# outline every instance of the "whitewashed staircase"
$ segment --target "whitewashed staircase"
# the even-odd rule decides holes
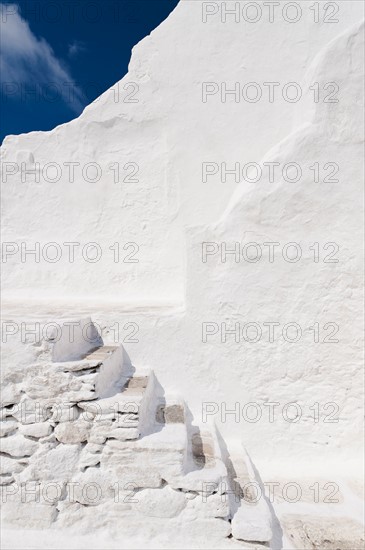
[[[185,401],[160,394],[153,371],[123,368],[123,349],[103,346],[86,354],[79,360],[33,365],[28,369],[19,402],[7,404],[2,410],[2,462],[1,481],[7,496],[3,509],[4,521],[18,525],[26,518],[36,527],[67,527],[86,524],[91,509],[98,510],[94,520],[95,528],[117,521],[127,522],[150,517],[165,521],[194,522],[195,528],[214,530],[222,537],[233,537],[239,540],[268,542],[271,538],[270,515],[266,502],[262,497],[258,503],[250,503],[242,488],[246,482],[255,480],[253,471],[244,452],[234,461],[223,458],[215,427],[188,425]],[[61,488],[54,501],[28,503],[26,512],[19,501],[19,485],[31,481],[45,485],[50,482],[58,483]],[[21,408],[25,403],[28,412],[25,416]],[[40,404],[42,414],[37,416],[36,409]]]

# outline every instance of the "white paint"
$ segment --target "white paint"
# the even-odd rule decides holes
[[[50,132],[7,137],[2,148],[2,162],[39,163],[41,170],[49,162],[99,163],[105,170],[111,162],[138,162],[140,181],[114,184],[112,171],[93,184],[77,176],[71,184],[64,169],[59,182],[24,183],[19,172],[3,184],[3,241],[40,243],[40,255],[46,242],[97,242],[102,251],[102,261],[92,263],[79,255],[75,263],[46,261],[22,263],[18,251],[3,266],[6,322],[57,322],[88,316],[110,333],[102,334],[105,344],[112,344],[114,323],[120,323],[119,343],[123,341],[133,365],[154,368],[157,380],[169,392],[182,392],[196,423],[202,423],[202,403],[212,403],[213,417],[226,440],[242,439],[256,464],[266,469],[322,462],[328,471],[335,471],[349,456],[355,466],[362,452],[358,429],[362,405],[362,376],[360,322],[362,307],[361,203],[363,171],[359,162],[362,152],[362,32],[358,23],[364,12],[360,2],[340,2],[341,16],[338,25],[314,24],[308,15],[297,23],[222,24],[218,16],[201,21],[201,2],[182,1],[167,20],[134,49],[128,73],[118,85],[125,98],[124,86],[132,82],[139,85],[139,103],[114,102],[114,91],[107,91],[77,119]],[[300,102],[221,103],[219,96],[223,82],[298,82],[305,92]],[[10,393],[15,396],[26,365],[49,358],[50,348],[45,342],[20,346],[20,329],[4,347]],[[231,329],[235,324],[279,322],[281,335],[277,341],[235,342],[233,334],[221,343],[221,323]],[[252,179],[259,163],[264,175],[260,182],[236,184],[231,176],[225,184],[216,179],[200,180],[203,161],[215,165],[257,163],[246,175]],[[221,245],[211,247],[206,263],[202,262],[202,242],[234,244],[259,243],[266,254],[258,262],[221,260]],[[314,183],[312,165],[317,161],[321,167],[330,162],[340,165],[339,182]],[[312,85],[317,81],[322,89],[330,82],[338,83],[340,103],[314,103]],[[294,183],[296,167],[283,171],[275,182],[268,181],[267,163],[295,163],[306,168],[300,181]],[[137,242],[139,263],[114,263],[112,245],[119,241],[124,258],[137,250],[127,243]],[[323,329],[328,322],[339,326],[338,343],[323,343]],[[326,242],[338,244],[338,263],[323,263]],[[339,422],[323,422],[324,406],[331,401],[338,407]],[[201,82],[220,82],[218,92],[201,101]],[[130,321],[138,325],[138,342],[125,342]],[[266,243],[279,242],[279,258],[270,263]],[[251,423],[242,411],[249,402],[262,417]],[[291,423],[288,402],[300,405],[301,419]],[[205,321],[215,333],[202,343],[202,325]],[[265,402],[279,403],[272,423]],[[312,325],[319,323],[321,343],[314,343]],[[300,337],[295,344],[293,333],[281,329],[290,322]],[[313,422],[315,402],[321,406],[321,421]],[[222,403],[235,412],[222,421]],[[293,252],[303,255],[297,262],[290,262]]]
[[[56,329],[51,335],[55,340],[52,352],[52,360],[56,362],[61,361],[73,361],[81,358],[92,350],[99,347],[103,344],[102,340],[96,328],[89,317],[85,319],[79,320],[74,323],[66,324],[60,327],[59,333]]]

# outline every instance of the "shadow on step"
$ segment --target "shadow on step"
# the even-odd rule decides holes
[[[209,435],[203,434],[198,426],[193,425],[193,416],[188,406],[185,404],[185,418],[188,442],[188,455],[192,457],[192,462],[191,466],[194,470],[198,469],[199,470],[204,468],[214,460],[214,451],[212,443],[209,439]]]
[[[226,444],[218,429],[216,430],[218,441],[221,449],[222,457],[227,469],[229,484],[233,494],[230,503],[231,513],[233,517],[241,505],[241,500],[249,502],[255,502],[257,498],[255,491],[251,492],[252,481],[256,482],[260,489],[260,494],[266,503],[272,518],[271,522],[273,535],[270,544],[270,548],[277,550],[282,550],[283,546],[283,533],[282,529],[271,502],[267,497],[265,493],[265,487],[257,469],[246,452],[247,459],[251,467],[254,477],[254,481],[247,471],[248,478],[242,477],[242,472],[238,473],[235,468]]]
[[[255,475],[255,477],[260,486],[262,493],[270,511],[272,518],[272,528],[273,536],[271,542],[271,547],[277,550],[282,550],[283,546],[283,531],[280,522],[270,501],[265,494],[265,488],[259,473],[256,467],[252,461],[250,457],[248,457]]]

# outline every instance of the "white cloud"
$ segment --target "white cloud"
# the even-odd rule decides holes
[[[0,4],[0,72],[3,85],[2,88],[4,92],[8,90],[14,92],[14,88],[4,86],[4,83],[16,85],[17,89],[25,85],[35,85],[46,90],[53,91],[53,96],[59,96],[77,113],[81,111],[84,104],[82,91],[75,83],[68,70],[56,56],[50,44],[43,38],[37,38],[31,30],[27,21],[21,17],[20,10],[16,4],[9,5]]]
[[[74,57],[77,55],[86,51],[86,47],[84,43],[80,41],[76,40],[74,40],[68,47],[68,53],[70,57]]]

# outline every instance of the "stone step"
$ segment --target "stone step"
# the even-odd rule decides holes
[[[166,398],[162,401],[157,399],[154,393],[154,387],[150,388],[149,381],[147,387],[142,377],[133,377],[120,395],[123,406],[126,402],[138,403],[138,399],[141,394],[149,393],[149,400],[143,401],[137,415],[141,416],[141,411],[150,420],[149,425],[146,418],[145,425],[149,428],[141,431],[141,436],[138,440],[128,441],[107,440],[100,461],[101,469],[112,472],[122,485],[134,484],[137,488],[156,488],[160,487],[174,477],[182,475],[186,459],[187,447],[187,433],[185,423],[185,406],[182,400],[171,398]]]
[[[186,416],[185,403],[180,397],[174,396],[168,396],[159,400],[156,409],[155,420],[157,424],[156,429],[162,424],[184,424]]]
[[[88,352],[76,360],[33,365],[27,374],[21,403],[27,411],[27,415],[15,409],[0,425],[4,455],[0,475],[0,485],[19,484],[33,479],[76,484],[74,501],[71,493],[73,489],[66,487],[69,499],[61,499],[50,507],[56,515],[48,518],[50,525],[59,514],[65,525],[78,514],[87,514],[92,505],[112,510],[116,517],[132,521],[138,513],[140,518],[151,517],[166,519],[179,516],[179,521],[215,530],[225,537],[232,533],[235,538],[247,541],[267,541],[272,536],[264,501],[255,503],[245,499],[244,494],[253,497],[244,486],[256,477],[240,453],[228,472],[226,456],[222,454],[218,432],[211,425],[191,426],[184,401],[177,396],[163,395],[152,371],[132,368],[122,348],[102,346]],[[83,489],[88,485],[97,486],[101,491],[101,501],[91,503]],[[238,503],[231,505],[230,493],[232,486],[238,490]],[[46,411],[46,418],[37,418],[36,404]],[[126,503],[125,498],[130,498],[131,492],[137,492],[133,507]],[[111,521],[108,514],[103,520],[106,524]],[[120,500],[115,500],[115,490]]]
[[[208,428],[205,424],[204,426],[199,427],[189,427],[187,441],[187,455],[182,475],[176,476],[169,481],[173,488],[198,493],[204,495],[210,495],[214,493],[222,495],[226,492],[227,486],[227,470],[223,460],[216,430],[214,426]]]
[[[153,372],[141,375],[134,375],[130,378],[128,377],[121,377],[121,389],[114,394],[108,397],[100,398],[96,400],[79,402],[78,406],[91,414],[95,413],[103,416],[107,416],[114,413],[129,414],[134,414],[139,415],[143,400],[151,394],[153,389]],[[129,404],[136,405],[135,409],[131,410],[134,407],[128,407]]]
[[[118,346],[100,346],[102,347],[98,347],[91,351],[83,355],[83,359],[93,361],[98,361],[102,362],[111,354],[115,352],[118,348]]]
[[[118,350],[118,346],[102,346],[82,355],[80,359],[71,361],[54,362],[52,363],[53,367],[56,371],[75,374],[80,373],[80,375],[84,375],[84,371],[91,370],[96,370],[114,353]]]
[[[229,469],[230,483],[233,498],[230,499],[232,520],[232,534],[234,538],[249,542],[257,542],[268,543],[272,537],[272,517],[268,503],[265,496],[263,485],[257,477],[251,461],[246,450],[244,448],[236,450],[230,454],[230,465]]]
[[[155,381],[154,374],[151,372],[140,374],[136,374],[130,378],[121,378],[122,390],[112,396],[90,401],[79,402],[78,405],[84,411],[86,416],[92,423],[88,441],[94,444],[102,444],[109,439],[114,439],[122,441],[138,439],[144,430],[145,426],[149,424],[150,408],[150,401],[153,397]]]
[[[50,366],[50,372],[55,371],[65,378],[65,382],[68,381],[68,386],[72,387],[76,385],[80,386],[80,397],[76,401],[88,401],[92,399],[101,398],[117,393],[125,382],[127,374],[130,368],[127,361],[123,346],[101,346],[83,355],[82,358],[74,361],[53,362]],[[75,401],[74,392],[71,396],[70,401]],[[64,384],[66,388],[66,395],[61,397],[67,397],[67,384]],[[32,393],[36,393],[38,388]]]
[[[160,430],[133,441],[121,441],[110,439],[106,441],[100,462],[101,468],[112,472],[122,484],[132,483],[139,488],[156,488],[162,486],[164,482],[168,482],[182,475],[186,457],[187,437],[185,424],[175,424],[161,425]]]
[[[183,513],[186,517],[186,521],[193,521],[198,522],[211,521],[211,529],[223,526],[223,519],[227,520],[225,537],[231,533],[231,527],[228,521],[230,514],[229,500],[227,494],[228,485],[227,480],[227,470],[223,460],[217,432],[214,426],[209,427],[205,425],[200,427],[192,426],[187,426],[186,441],[186,452],[182,468],[178,471],[174,471],[171,476],[165,474],[165,478],[171,488],[184,493],[187,500],[186,508]]]

